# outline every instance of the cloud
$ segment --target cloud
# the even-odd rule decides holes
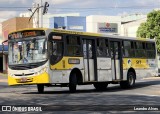
[[[121,16],[125,16],[129,14],[126,12],[121,12],[123,13],[119,13],[116,15]]]
[[[47,0],[52,4],[59,5],[60,4],[64,4],[72,2],[78,2],[74,0],[49,0],[51,1]]]
[[[0,0],[1,5],[3,3],[13,4],[14,3],[19,3],[20,5],[20,3],[24,4],[28,2],[28,0]],[[30,0],[30,1],[31,1],[32,0]]]
[[[67,4],[73,2],[75,2],[75,0],[42,0],[43,4],[45,2],[47,2],[52,5],[58,5]],[[41,3],[41,0],[33,0],[33,2],[37,3]],[[76,2],[77,2],[77,1],[76,0]]]
[[[6,19],[15,17],[19,14],[15,11],[0,11],[0,19]]]

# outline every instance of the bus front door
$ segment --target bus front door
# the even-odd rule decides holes
[[[112,71],[112,80],[121,80],[123,75],[122,72],[122,55],[121,46],[121,42],[119,41],[111,41],[110,43],[111,53],[111,57]]]
[[[91,39],[83,39],[83,50],[84,62],[84,66],[85,72],[84,70],[85,75],[84,80],[86,82],[92,81],[96,81],[97,80],[96,75],[97,77],[96,73],[97,75],[96,64],[96,57],[95,44],[95,40]]]

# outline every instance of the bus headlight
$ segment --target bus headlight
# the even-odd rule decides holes
[[[15,75],[10,73],[8,75],[13,77]]]
[[[40,70],[41,71],[35,72],[35,75],[38,75],[43,73],[47,71],[47,67],[45,67]]]
[[[39,72],[39,74],[43,73],[47,71],[47,68],[46,67],[42,68]]]

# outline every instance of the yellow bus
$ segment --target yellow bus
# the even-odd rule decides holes
[[[138,79],[150,76],[154,76],[158,75],[157,62],[156,55],[157,55],[155,43],[155,40],[152,39],[134,38],[125,37],[113,35],[108,35],[92,33],[52,29],[34,28],[36,29],[26,29],[13,32],[8,35],[8,47],[9,45],[8,54],[8,85],[25,85],[36,84],[38,92],[43,94],[44,90],[44,86],[51,87],[49,86],[54,86],[69,87],[70,92],[75,92],[77,85],[93,84],[96,90],[103,90],[107,88],[108,84],[119,84],[123,88],[129,88],[135,86],[135,80]]]

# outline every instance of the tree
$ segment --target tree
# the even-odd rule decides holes
[[[155,37],[157,46],[157,50],[160,54],[160,10],[156,11],[154,10],[147,15],[147,20],[146,22],[141,24],[138,29],[137,32],[137,37],[147,38],[154,39]]]

